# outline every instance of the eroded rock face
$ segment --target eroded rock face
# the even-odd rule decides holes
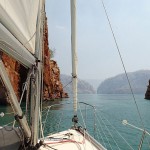
[[[49,62],[50,64],[48,68],[47,66],[44,72],[44,99],[46,100],[58,98],[63,98],[68,97],[68,94],[63,91],[63,86],[60,80],[60,71],[58,67],[56,62],[54,60],[50,60]],[[50,76],[47,75],[51,74],[50,75]]]
[[[16,95],[19,101],[20,93],[19,88],[20,80],[20,76],[19,72],[20,68],[20,64],[12,58],[7,55],[3,53],[2,54],[2,60],[6,69],[7,72],[10,79],[10,81],[14,89]],[[0,101],[1,101],[0,103],[4,103],[2,104],[8,103],[8,99],[6,97],[7,93],[5,88],[3,84],[1,82],[0,87]]]
[[[48,43],[48,32],[47,23],[46,21],[46,26],[44,34],[44,75],[44,79],[43,92],[44,100],[49,100],[57,98],[63,98],[68,97],[68,94],[63,91],[63,87],[61,82],[60,79],[60,71],[58,67],[56,62],[54,60],[50,60],[50,53]],[[27,70],[20,64],[12,58],[7,55],[3,53],[2,54],[2,59],[9,77],[12,85],[19,101],[21,93],[21,89],[23,84],[25,81],[27,73]],[[4,104],[9,103],[9,102],[6,95],[7,95],[7,93],[5,88],[1,82],[0,83],[0,104]]]

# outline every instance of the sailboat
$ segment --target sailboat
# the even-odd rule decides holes
[[[15,118],[14,125],[16,121],[19,125],[19,127],[1,127],[2,134],[0,139],[3,139],[0,146],[0,149],[4,150],[27,149],[38,149],[42,150],[49,149],[61,149],[69,150],[71,149],[76,150],[80,149],[95,150],[107,150],[92,137],[88,134],[86,130],[78,126],[77,105],[77,65],[76,42],[76,0],[70,0],[71,4],[71,18],[72,33],[71,37],[72,41],[72,77],[73,81],[74,101],[73,106],[74,110],[74,114],[72,119],[73,125],[70,129],[42,138],[41,137],[44,137],[43,132],[41,111],[41,107],[43,98],[42,92],[43,76],[43,50],[44,32],[46,16],[45,11],[45,0],[38,0],[34,1],[30,0],[25,1],[23,0],[0,0],[0,47],[1,55],[4,53],[11,57],[17,61],[25,67],[27,71],[27,76],[26,80],[27,86],[26,97],[26,101],[30,102],[30,117],[24,114],[20,106],[18,99],[11,82],[5,67],[2,57],[0,59],[0,75],[2,82],[6,89],[8,94],[8,98],[14,113]],[[39,129],[42,135],[39,137]]]

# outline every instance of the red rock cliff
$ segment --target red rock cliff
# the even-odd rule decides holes
[[[68,97],[67,92],[66,94],[63,90],[62,82],[61,84],[60,77],[60,71],[57,65],[56,61],[52,60],[50,60],[50,54],[51,56],[48,43],[48,30],[47,23],[46,21],[44,36],[44,90],[43,88],[44,92],[44,99],[50,100],[49,99],[61,98]]]
[[[48,42],[48,32],[47,21],[46,23],[44,35],[44,75],[44,86],[43,90],[44,100],[49,100],[57,98],[61,98],[68,97],[67,93],[64,92],[62,84],[60,80],[60,71],[55,60],[50,60],[50,54]],[[5,67],[15,92],[18,98],[18,102],[21,94],[21,88],[24,81],[25,83],[25,76],[27,76],[23,74],[27,74],[27,70],[25,68],[12,58],[7,55],[3,53],[2,54],[2,59],[4,63]],[[0,96],[0,103],[9,103],[6,98],[6,91],[1,82],[0,83],[0,91],[1,89]],[[22,72],[24,73],[21,73]]]
[[[2,60],[3,62],[9,77],[12,85],[14,89],[15,93],[16,94],[18,99],[19,99],[20,95],[19,85],[20,81],[20,76],[19,72],[20,68],[20,64],[16,61],[7,55],[3,53],[2,54]],[[9,103],[8,99],[6,97],[7,93],[6,95],[6,90],[3,84],[0,81],[0,103],[5,104],[5,103]]]

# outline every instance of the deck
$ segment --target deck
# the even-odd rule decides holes
[[[90,135],[85,132],[82,135],[82,133],[78,131],[73,129],[70,129],[68,130],[51,135],[46,137],[44,141],[45,146],[40,147],[40,150],[72,150],[106,150],[103,146],[93,139]]]

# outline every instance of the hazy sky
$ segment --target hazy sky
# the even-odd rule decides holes
[[[120,73],[123,73],[123,69],[111,32],[100,0],[77,0],[77,36],[78,58],[78,70],[79,78],[84,79],[104,79],[108,77],[114,76]],[[111,21],[118,43],[127,71],[128,72],[144,69],[150,69],[150,0],[104,0]],[[61,71],[61,73],[71,75],[71,44],[70,36],[71,38],[70,27],[70,0],[47,0],[46,7],[47,15],[48,19],[49,33],[49,44],[50,48],[56,48],[56,51],[54,59],[57,61]]]

